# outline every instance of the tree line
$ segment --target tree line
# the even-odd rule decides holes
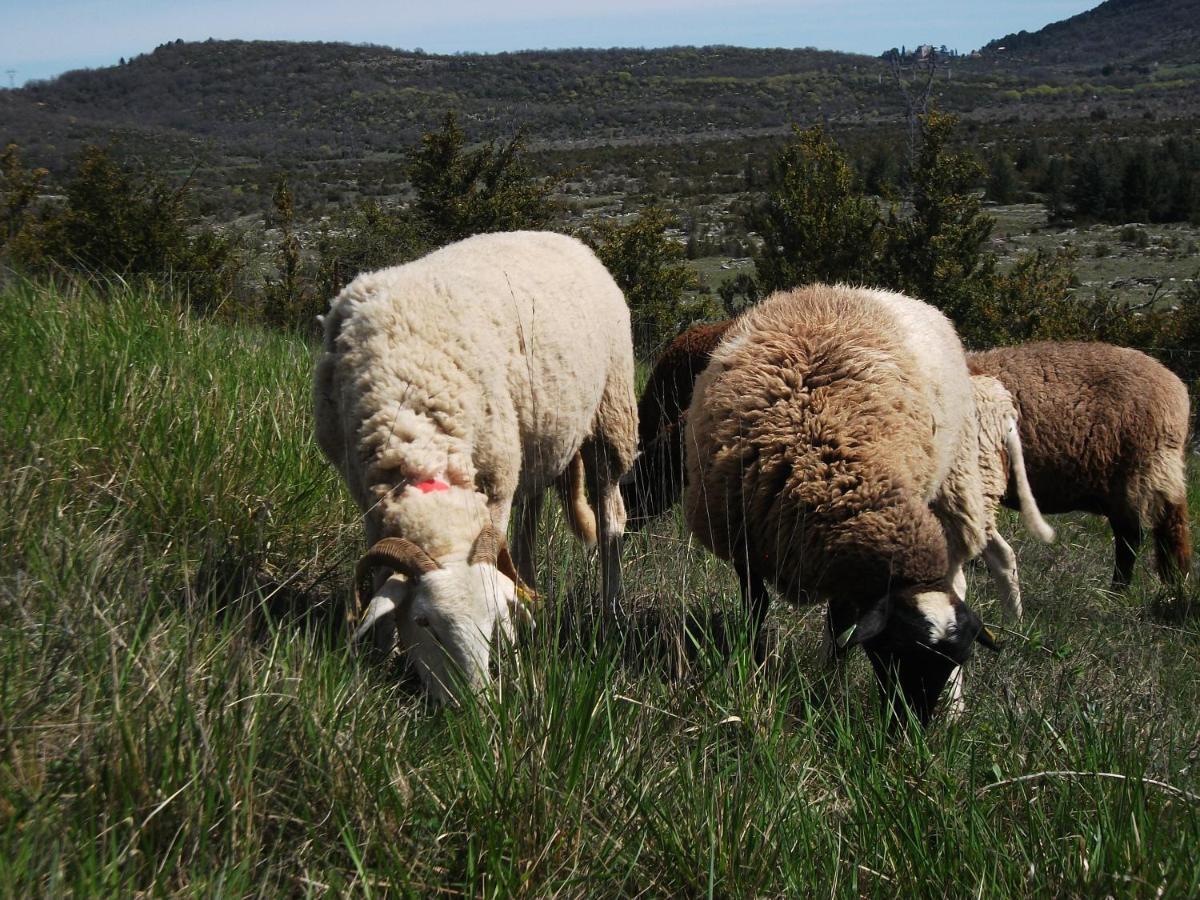
[[[1144,139],[1124,141],[1109,137],[1078,139],[1063,153],[1049,154],[1036,138],[1024,145],[1014,157],[998,148],[989,156],[986,197],[1004,205],[1037,196],[1043,197],[1052,221],[1082,223],[1103,222],[1112,224],[1186,222],[1200,225],[1200,140],[1174,135],[1158,143]]]
[[[948,313],[969,345],[980,347],[1039,338],[1103,339],[1128,345],[1160,348],[1168,363],[1191,379],[1200,339],[1200,289],[1194,285],[1174,297],[1175,307],[1132,308],[1107,295],[1081,296],[1069,252],[1027,254],[1006,270],[986,247],[993,229],[978,187],[996,173],[968,150],[955,148],[956,117],[935,111],[919,119],[919,138],[909,159],[887,163],[892,171],[878,195],[869,189],[871,157],[857,167],[832,137],[820,128],[801,130],[771,155],[765,176],[753,178],[744,210],[744,231],[757,236],[753,274],[743,272],[708,295],[683,260],[687,244],[673,215],[658,207],[576,226],[627,292],[639,351],[647,356],[695,319],[733,314],[769,292],[816,280],[879,285],[919,296]],[[565,175],[537,176],[531,170],[523,134],[473,147],[453,114],[406,151],[404,169],[412,200],[403,204],[364,198],[314,222],[299,222],[290,185],[282,176],[276,182],[265,243],[255,248],[247,234],[200,218],[190,179],[174,185],[152,172],[135,172],[101,147],[86,147],[58,195],[45,195],[46,170],[27,166],[14,145],[0,153],[1,253],[8,266],[23,272],[169,281],[198,312],[290,328],[310,328],[328,300],[358,272],[401,263],[470,234],[521,228],[563,228],[559,198]],[[1138,147],[1103,155],[1104,159],[1135,160]],[[1162,153],[1190,153],[1185,142],[1166,143]]]

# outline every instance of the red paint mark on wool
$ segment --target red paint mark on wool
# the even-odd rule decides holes
[[[449,490],[450,486],[445,482],[437,479],[420,482],[412,486],[423,493],[429,493]]]

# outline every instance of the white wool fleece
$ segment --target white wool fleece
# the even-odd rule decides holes
[[[470,551],[487,523],[504,534],[515,499],[540,507],[541,492],[555,484],[562,490],[569,465],[582,482],[583,458],[591,457],[602,528],[600,555],[606,600],[613,601],[620,589],[619,539],[625,516],[615,481],[631,466],[636,449],[637,425],[629,313],[620,289],[590,249],[574,238],[540,231],[473,236],[405,265],[359,276],[332,301],[314,383],[316,441],[343,476],[364,517],[369,546],[386,537],[406,538],[434,558],[441,567],[411,580],[378,570],[372,600],[356,640],[370,630],[376,647],[389,650],[394,635],[416,666],[432,696],[445,700],[457,673],[472,689],[486,683],[490,641],[511,631],[512,615],[523,614],[513,582],[490,564],[467,566]],[[531,551],[520,555],[532,580]]]
[[[522,490],[543,490],[561,473],[592,429],[602,395],[632,394],[633,363],[628,311],[622,294],[590,249],[573,238],[541,231],[482,235],[453,244],[415,262],[359,276],[335,298],[325,319],[325,354],[317,367],[317,436],[321,447],[342,472],[362,509],[372,506],[372,488],[439,477],[456,486],[477,488],[493,504]],[[629,409],[629,429],[634,433],[627,463],[631,463],[636,441],[636,411]]]
[[[933,418],[934,468],[928,472],[923,486],[927,500],[931,500],[945,480],[960,453],[960,447],[969,446],[974,456],[975,409],[971,384],[966,375],[966,357],[952,323],[940,312],[924,302],[890,291],[864,291],[891,315],[899,333],[904,335],[904,344],[916,354],[917,368],[923,375],[918,387],[926,394]],[[971,430],[971,435],[964,435],[964,430]]]

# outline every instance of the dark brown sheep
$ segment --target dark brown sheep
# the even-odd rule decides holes
[[[648,379],[638,405],[639,433],[639,455],[633,469],[622,481],[621,487],[630,528],[636,527],[670,509],[681,498],[683,486],[683,425],[692,397],[695,380],[708,364],[712,353],[734,321],[727,321],[694,325],[677,336],[662,353]]]
[[[972,373],[994,376],[1011,392],[1019,408],[1019,428],[1029,482],[1042,513],[1084,511],[1107,516],[1113,532],[1115,549],[1114,587],[1121,589],[1128,585],[1145,528],[1154,531],[1159,575],[1167,580],[1187,575],[1192,561],[1186,501],[1185,451],[1189,427],[1189,400],[1184,384],[1160,363],[1138,351],[1100,343],[1038,342],[973,354],[968,358]],[[1011,480],[1004,504],[1014,507],[1015,495]]]

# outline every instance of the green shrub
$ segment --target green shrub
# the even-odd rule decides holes
[[[1009,204],[1017,202],[1020,197],[1020,184],[1015,165],[1010,157],[999,148],[991,157],[988,163],[988,174],[985,190],[985,198],[998,204]]]
[[[262,294],[262,315],[265,323],[278,327],[312,327],[313,319],[323,308],[313,289],[311,281],[307,274],[300,241],[295,231],[293,198],[285,179],[281,176],[277,182],[273,198],[273,213],[268,219],[268,224],[280,231],[275,253],[275,274],[265,276]]]
[[[715,312],[702,303],[689,302],[688,293],[698,287],[697,277],[684,263],[684,246],[666,235],[666,230],[678,225],[668,213],[656,207],[647,207],[629,223],[624,225],[612,220],[600,221],[584,236],[624,292],[631,312],[635,348],[641,356],[651,355],[687,323]]]
[[[474,151],[466,150],[466,136],[453,113],[448,113],[441,129],[424,134],[418,146],[409,153],[408,176],[418,195],[414,210],[418,219],[428,230],[431,244],[441,245],[479,233],[546,227],[555,213],[550,197],[558,181],[534,179],[524,159],[525,141],[521,131],[506,144],[498,145],[493,139]]]
[[[0,235],[0,247],[10,246],[21,238],[29,224],[28,213],[36,198],[39,190],[48,173],[45,168],[28,169],[21,163],[18,145],[8,144],[0,155],[0,194],[3,198],[4,228]]]
[[[314,251],[317,257],[316,294],[325,300],[330,299],[358,274],[410,261],[430,249],[426,235],[407,209],[391,209],[374,200],[365,200],[338,213],[318,230]]]
[[[32,195],[41,177],[22,173],[13,155],[5,154],[5,179],[18,190],[6,190],[10,261],[33,272],[67,268],[91,275],[167,279],[187,298],[194,309],[215,310],[231,293],[241,266],[239,242],[234,237],[197,222],[189,204],[190,184],[173,187],[154,175],[139,176],[115,160],[107,149],[89,145],[84,149],[73,174],[67,180],[63,204],[34,206]]]
[[[1047,252],[1038,250],[1022,256],[1008,273],[993,275],[990,288],[968,312],[965,322],[958,324],[968,346],[980,348],[1039,339],[1077,339],[1085,336],[1090,326],[1086,304],[1074,292],[1076,281],[1074,271],[1075,253],[1070,250]]]
[[[1121,242],[1139,249],[1143,249],[1149,246],[1150,241],[1148,233],[1144,229],[1140,228],[1135,225],[1130,224],[1123,227],[1120,232],[1120,238]]]
[[[722,303],[724,314],[728,317],[733,317],[759,300],[761,296],[760,288],[755,278],[750,274],[743,272],[725,280],[718,286],[718,295]]]
[[[840,147],[819,128],[795,132],[795,141],[774,156],[769,171],[764,199],[749,215],[748,226],[761,235],[764,244],[755,257],[756,277],[760,291],[766,293],[816,281],[864,282],[873,280],[877,250],[878,213],[874,202],[864,195],[859,180]]]
[[[958,119],[948,114],[932,112],[920,118],[920,146],[909,175],[912,212],[902,217],[894,207],[885,222],[881,269],[885,284],[932,303],[961,325],[969,319],[973,307],[989,295],[995,275],[995,256],[982,251],[995,222],[982,212],[975,186],[984,172],[978,160],[968,152],[951,152],[950,140]]]

